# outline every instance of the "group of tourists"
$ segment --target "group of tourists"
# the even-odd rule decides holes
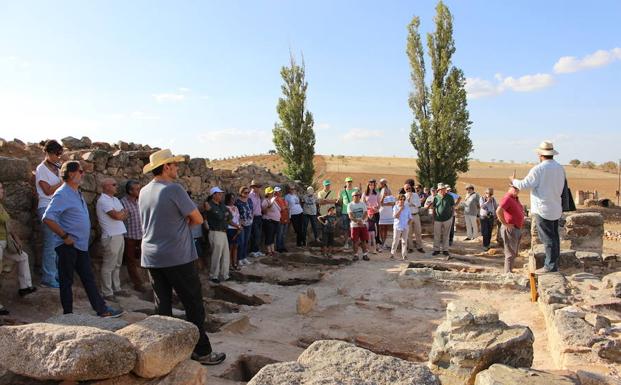
[[[64,314],[73,313],[73,273],[79,276],[92,307],[100,317],[119,317],[124,311],[108,306],[106,301],[117,302],[117,297],[130,295],[121,287],[120,269],[124,259],[135,291],[146,291],[144,272],[146,268],[154,295],[157,314],[172,316],[173,290],[184,306],[187,320],[197,325],[199,336],[192,358],[204,364],[219,364],[226,356],[213,351],[204,328],[205,314],[196,260],[204,253],[203,231],[207,231],[210,254],[209,279],[216,284],[229,279],[231,272],[251,263],[251,258],[285,252],[289,223],[293,227],[297,247],[305,247],[310,235],[327,257],[334,253],[336,237],[342,236],[346,248],[353,247],[353,260],[369,260],[369,254],[389,250],[392,259],[401,246],[401,258],[405,260],[408,253],[424,253],[420,215],[426,209],[433,218],[433,256],[441,254],[449,258],[455,230],[455,209],[459,205],[463,206],[467,240],[475,240],[481,233],[484,249],[490,248],[492,230],[498,220],[505,253],[505,272],[511,272],[518,249],[524,218],[524,209],[518,197],[520,189],[531,189],[531,211],[546,253],[545,266],[536,273],[558,271],[559,244],[558,221],[562,213],[561,194],[566,183],[564,169],[552,158],[556,153],[551,142],[543,142],[537,150],[541,162],[521,181],[511,176],[508,191],[498,203],[490,187],[480,197],[473,185],[468,185],[463,198],[442,182],[428,189],[409,178],[394,194],[386,179],[369,179],[366,188],[355,188],[351,177],[345,178],[343,187],[337,194],[330,180],[324,180],[319,192],[310,187],[299,194],[295,185],[266,186],[255,180],[239,189],[237,195],[215,186],[210,189],[208,198],[198,206],[181,185],[176,183],[178,166],[185,158],[164,150],[154,152],[143,170],[144,174],[152,173],[153,178],[145,187],[132,179],[125,184],[123,199],[117,199],[118,183],[110,177],[101,181],[101,193],[96,204],[96,214],[101,232],[102,264],[99,290],[92,270],[89,249],[91,226],[88,209],[80,188],[84,172],[79,161],[60,162],[63,147],[52,139],[44,145],[45,158],[36,170],[36,188],[39,199],[37,212],[42,223],[43,240],[41,286],[58,289]],[[10,217],[0,203],[0,262],[3,257],[17,262],[19,295],[24,296],[36,291],[31,279],[28,259],[15,232],[9,227]],[[0,304],[0,316],[9,311]],[[5,195],[0,183],[0,202]],[[387,237],[392,230],[392,241]]]

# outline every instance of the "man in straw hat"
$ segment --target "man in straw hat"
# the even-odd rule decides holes
[[[522,180],[515,179],[515,171],[510,178],[511,185],[521,190],[531,189],[531,209],[537,229],[538,235],[544,245],[546,258],[543,266],[535,272],[539,274],[558,271],[558,261],[560,253],[559,220],[562,214],[562,208],[561,197],[565,181],[565,173],[563,167],[552,158],[559,153],[554,150],[552,141],[543,141],[535,151],[539,157],[540,163],[531,169],[526,177]]]
[[[183,187],[173,181],[177,178],[178,164],[186,159],[182,156],[173,156],[170,150],[164,149],[151,154],[150,161],[143,169],[144,175],[152,171],[154,178],[141,191],[139,197],[139,206],[144,233],[142,245],[141,265],[148,269],[154,291],[156,308],[159,315],[172,316],[173,289],[183,304],[187,320],[197,326],[199,333],[199,338],[191,358],[207,366],[221,363],[227,357],[222,353],[213,352],[204,328],[205,314],[202,297],[202,289],[195,262],[198,258],[189,226],[203,224],[203,218]]]
[[[447,191],[448,186],[442,183],[438,183],[437,189],[437,193],[434,199],[433,205],[434,211],[434,234],[433,251],[432,255],[438,255],[441,251],[447,260],[450,259],[449,248],[449,240],[451,228],[453,224],[453,219],[455,202],[452,196]]]

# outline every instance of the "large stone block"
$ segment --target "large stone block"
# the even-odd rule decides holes
[[[69,136],[62,139],[61,140],[63,146],[69,150],[77,150],[89,148],[91,144],[91,142],[89,138],[83,137],[82,140],[75,138],[71,136]],[[83,140],[88,139],[88,141]]]
[[[131,373],[118,377],[92,383],[89,385],[207,385],[208,371],[206,367],[195,361],[187,360],[178,364],[168,375],[153,379],[147,379],[139,377]]]
[[[47,323],[59,325],[84,326],[94,327],[100,329],[111,331],[115,331],[123,328],[129,325],[129,323],[119,318],[106,318],[85,314],[77,314],[74,313],[70,314],[66,314],[54,316],[44,321]]]
[[[571,378],[541,371],[524,368],[515,368],[500,364],[494,364],[487,369],[477,374],[475,382],[475,385],[564,385],[575,385],[575,383]]]
[[[561,303],[569,303],[569,296],[571,292],[566,278],[561,273],[550,273],[548,274],[540,275],[537,279],[538,282],[537,287],[539,300],[546,304]]]
[[[85,326],[76,326],[56,325],[44,323],[34,323],[29,325],[0,327],[0,361],[4,367],[14,373],[41,380],[64,380],[81,381],[103,379],[120,376],[132,370],[136,361],[136,353],[134,347],[127,339],[112,332]]]
[[[611,288],[613,292],[613,295],[617,297],[621,297],[621,272],[614,272],[603,277],[602,281],[604,284],[606,288]]]
[[[595,226],[599,226],[604,224],[604,220],[603,216],[599,213],[591,212],[587,212],[585,213],[579,213],[570,215],[566,218],[566,222],[565,226],[570,227],[578,225]]]
[[[29,162],[25,159],[12,158],[0,156],[0,182],[19,181],[23,181],[29,179],[31,171]]]
[[[315,341],[298,358],[297,362],[273,364],[263,367],[247,385],[280,385],[303,384],[309,385],[330,384],[352,385],[365,384],[398,384],[439,385],[438,379],[426,366],[406,361],[393,357],[379,355],[345,342],[332,340]]]
[[[530,367],[533,359],[533,348],[534,336],[530,329],[524,326],[510,326],[499,320],[497,313],[487,305],[469,301],[465,303],[455,303],[447,305],[447,318],[436,330],[429,358],[429,365],[433,372],[438,375],[443,385],[473,385],[477,374],[494,364],[499,363],[515,367]]]
[[[117,334],[128,339],[137,351],[137,359],[133,372],[142,378],[153,378],[168,374],[179,363],[189,358],[199,338],[198,328],[190,323],[176,318],[161,316],[151,316],[142,321],[135,323],[117,331]]]

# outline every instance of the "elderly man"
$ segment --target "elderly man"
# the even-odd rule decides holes
[[[480,217],[482,238],[483,249],[487,252],[490,248],[493,229],[495,224],[496,212],[498,205],[494,197],[494,188],[489,187],[485,191],[483,197],[481,197],[479,203],[480,209],[479,213]]]
[[[249,243],[249,257],[258,257],[266,255],[260,251],[261,247],[260,247],[262,239],[262,223],[261,192],[262,184],[256,180],[252,180],[250,186],[251,191],[248,196],[249,199],[252,203],[252,211],[253,216],[251,232]]]
[[[184,188],[175,182],[178,170],[177,163],[185,161],[184,156],[173,156],[169,149],[157,151],[150,155],[150,162],[142,168],[144,174],[152,172],[155,178],[140,190],[139,205],[144,234],[142,244],[142,266],[148,269],[154,291],[156,308],[159,315],[172,316],[173,289],[184,306],[187,321],[192,323],[198,328],[199,338],[191,357],[202,364],[213,365],[221,363],[227,357],[222,353],[213,352],[204,328],[205,318],[202,289],[196,264],[197,254],[189,226],[203,224],[203,218],[193,201],[188,196]]]
[[[515,180],[515,171],[510,178],[511,184],[521,190],[531,189],[531,212],[534,218],[539,237],[544,245],[546,256],[544,266],[535,272],[539,274],[558,271],[558,261],[560,253],[559,220],[562,214],[562,208],[561,197],[563,190],[566,176],[563,167],[552,158],[558,154],[551,141],[543,141],[535,151],[538,155],[540,163],[531,169],[523,180]]]
[[[437,255],[441,253],[446,256],[446,260],[450,259],[449,248],[449,240],[451,229],[453,225],[454,212],[455,202],[452,197],[447,191],[448,186],[440,182],[437,187],[437,193],[433,200],[434,216],[434,234],[433,251],[432,255]]]
[[[407,240],[407,244],[408,252],[412,252],[414,248],[414,242],[415,240],[417,252],[424,253],[422,238],[422,229],[420,219],[419,211],[421,207],[421,199],[417,192],[412,190],[415,189],[409,184],[405,184],[403,190],[406,191],[404,195],[411,215],[411,219],[408,226],[409,226]]]
[[[140,266],[142,234],[141,222],[139,210],[138,200],[141,188],[140,183],[134,180],[128,180],[125,185],[125,189],[126,195],[120,200],[127,213],[127,217],[125,221],[127,231],[125,238],[124,256],[129,276],[135,290],[142,292],[146,291],[142,272]]]
[[[480,206],[480,197],[478,193],[476,193],[473,185],[469,184],[466,188],[466,195],[462,203],[464,210],[464,216],[466,227],[466,241],[476,239],[479,235],[477,220],[479,214]]]
[[[519,189],[514,186],[510,186],[508,191],[502,199],[499,206],[496,211],[497,216],[501,224],[500,230],[504,245],[504,252],[505,256],[504,273],[512,273],[513,263],[519,252],[519,244],[521,235],[521,231],[524,221],[524,210],[522,205],[519,200]]]
[[[117,301],[116,296],[130,296],[127,292],[121,289],[120,274],[120,269],[122,264],[124,249],[124,235],[127,231],[123,221],[127,218],[128,214],[119,200],[115,195],[117,192],[117,182],[111,178],[106,178],[101,181],[102,192],[96,204],[96,212],[101,231],[101,244],[103,253],[102,257],[103,259],[101,269],[101,281],[102,293],[105,299],[109,301]]]
[[[229,279],[230,255],[227,234],[227,229],[232,217],[224,202],[224,191],[217,186],[211,188],[209,199],[204,204],[209,230],[208,240],[211,246],[210,271],[209,278],[214,283],[220,283],[221,279],[225,281]]]
[[[55,249],[58,256],[58,265],[60,292],[60,298],[64,314],[73,313],[73,294],[72,290],[74,271],[79,275],[92,307],[100,317],[120,317],[124,312],[107,306],[97,289],[91,266],[91,262],[88,250],[91,226],[88,209],[79,188],[84,172],[78,161],[70,161],[63,164],[60,170],[60,175],[64,182],[62,186],[56,190],[43,216],[43,221],[55,235],[54,239]]]

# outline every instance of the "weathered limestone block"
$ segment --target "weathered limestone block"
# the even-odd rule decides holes
[[[559,273],[548,273],[537,277],[538,283],[537,285],[539,300],[546,304],[561,303],[569,303],[569,299],[570,291],[568,283],[565,277]]]
[[[83,139],[89,139],[83,136],[82,140],[75,138],[71,136],[69,136],[62,139],[61,140],[63,146],[69,150],[73,150],[88,149],[91,144],[90,138],[86,143]]]
[[[299,294],[297,300],[296,305],[296,309],[297,313],[302,315],[310,313],[317,305],[317,296],[312,288],[308,288],[306,293]]]
[[[554,315],[553,324],[554,331],[558,336],[558,345],[560,353],[579,351],[583,350],[588,351],[592,345],[596,342],[596,338],[594,328],[587,322],[583,319],[570,312],[560,309],[555,311]]]
[[[611,323],[609,319],[606,317],[602,315],[594,313],[588,313],[585,317],[585,321],[586,321],[591,325],[592,325],[595,331],[598,331],[603,328],[605,329],[611,327]]]
[[[603,246],[604,224],[603,216],[599,213],[580,213],[567,216],[565,225],[566,233],[565,238],[571,241],[571,248],[575,250],[586,251],[593,251],[601,253]]]
[[[147,379],[139,377],[131,373],[118,377],[92,383],[90,385],[207,385],[208,371],[206,367],[195,361],[189,360],[185,360],[177,365],[168,375],[153,379]]]
[[[25,159],[12,158],[8,157],[0,156],[0,179],[3,183],[7,182],[18,181],[24,181],[28,179],[31,171],[29,162]]]
[[[558,262],[561,268],[570,267],[580,265],[576,258],[576,251],[569,249],[561,249]],[[545,256],[545,250],[543,244],[538,244],[533,246],[529,253],[529,257],[535,259],[537,269],[544,266]]]
[[[206,162],[204,158],[194,158],[190,160],[188,165],[190,170],[193,175],[197,176],[201,176],[205,172],[207,168],[206,166]]]
[[[604,284],[606,288],[612,288],[613,294],[613,295],[617,297],[621,297],[621,272],[614,272],[603,277],[602,281]]]
[[[94,169],[100,172],[105,170],[109,156],[109,152],[108,151],[96,149],[82,154],[82,160],[89,162],[94,164]]]
[[[94,327],[100,329],[111,331],[115,331],[123,328],[129,325],[129,323],[119,318],[104,318],[87,314],[66,314],[54,316],[44,321],[47,323],[59,325],[84,326]]]
[[[135,323],[117,331],[117,334],[128,339],[137,351],[137,359],[133,372],[142,378],[152,378],[167,375],[179,363],[189,358],[199,338],[198,330],[194,324],[175,318],[162,316],[151,316],[142,321]]]
[[[97,192],[98,184],[98,182],[95,174],[91,173],[84,173],[81,184],[81,189],[84,191],[93,192]]]
[[[76,326],[56,325],[44,323],[35,323],[27,325],[0,327],[0,346],[4,347],[0,352],[0,361],[4,367],[14,373],[42,380],[66,380],[81,381],[102,379],[120,376],[129,372],[134,367],[136,360],[136,353],[134,347],[127,339],[112,332],[85,326]]]
[[[303,384],[308,385],[331,384],[351,385],[368,384],[390,384],[403,385],[407,384],[426,385],[439,385],[439,381],[426,366],[406,361],[393,357],[379,355],[345,342],[332,340],[324,340],[315,342],[302,353],[296,362],[281,363],[264,366],[247,385],[280,385]]]
[[[621,385],[621,379],[599,373],[594,372],[586,370],[578,370],[576,373],[581,385]]]
[[[596,252],[584,251],[576,251],[576,258],[580,264],[586,271],[590,271],[595,267],[603,267],[603,260],[600,254]]]
[[[607,340],[597,342],[593,346],[593,351],[600,357],[616,363],[621,363],[621,340],[611,339],[605,339]]]
[[[526,368],[515,368],[500,364],[494,364],[487,369],[478,373],[475,381],[475,385],[512,385],[516,384],[523,385],[575,385],[574,381],[567,377]]]
[[[434,335],[433,343],[429,357],[429,365],[433,372],[438,375],[443,385],[473,385],[477,374],[496,363],[500,363],[516,367],[530,367],[533,359],[533,349],[534,335],[528,327],[516,325],[511,327],[499,320],[497,312],[493,309],[486,305],[472,301],[460,301],[451,303],[447,307],[447,316],[445,321],[439,325]]]
[[[456,289],[469,287],[495,289],[504,288],[519,290],[528,290],[528,279],[522,275],[514,274],[474,273],[436,270],[424,267],[426,268],[408,268],[403,270],[397,278],[397,282],[401,288],[416,288],[431,284],[437,284]]]

